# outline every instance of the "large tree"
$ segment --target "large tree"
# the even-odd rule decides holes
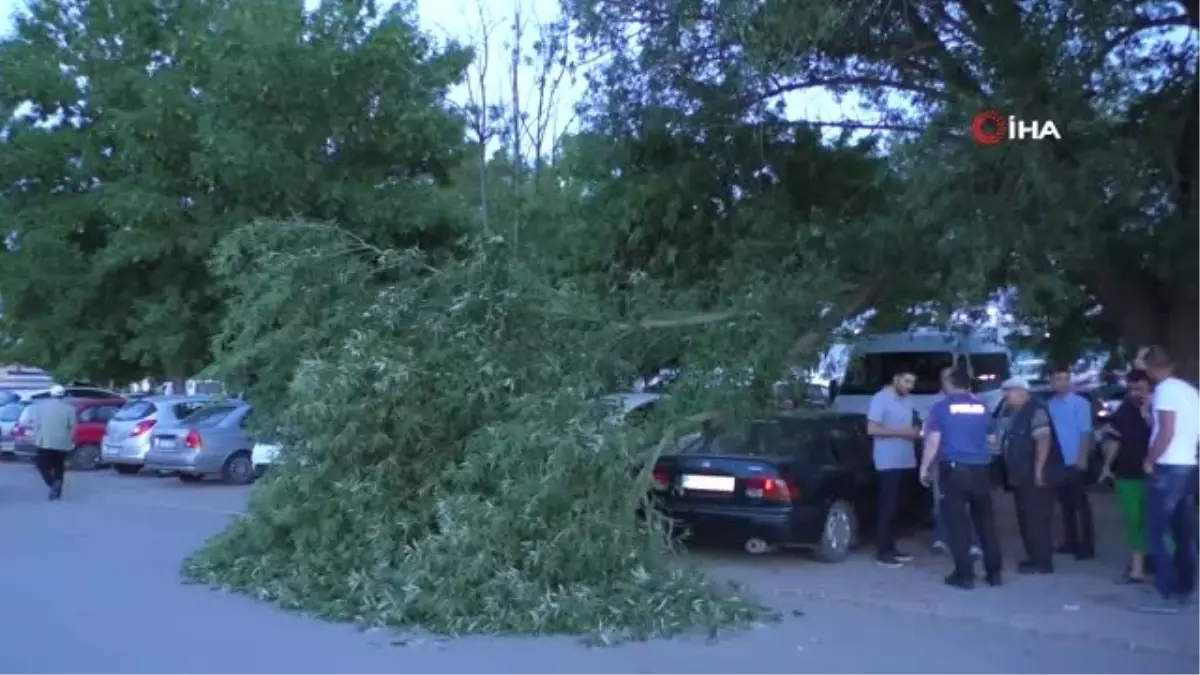
[[[445,112],[446,89],[459,79],[470,55],[458,49],[440,52],[416,30],[412,17],[399,9],[381,14],[372,1],[326,1],[311,13],[289,0],[232,3],[204,0],[147,3],[130,0],[34,0],[0,47],[0,109],[10,121],[0,148],[0,229],[12,234],[0,268],[0,294],[5,299],[3,330],[12,337],[10,358],[54,368],[60,374],[122,379],[152,374],[178,379],[194,374],[210,361],[210,338],[221,315],[223,291],[209,273],[208,260],[218,238],[259,215],[302,216],[339,221],[359,235],[382,244],[443,246],[458,236],[457,206],[438,189],[463,148],[461,120]]]
[[[1197,336],[1197,168],[1196,3],[1169,2],[966,0],[955,2],[856,0],[838,3],[671,0],[604,0],[586,3],[566,1],[588,46],[610,57],[596,86],[598,108],[607,112],[667,106],[691,112],[685,102],[697,91],[717,93],[747,121],[765,122],[762,112],[815,88],[859,95],[873,114],[869,119],[834,120],[840,127],[886,133],[896,176],[890,222],[873,224],[896,239],[862,229],[865,243],[908,241],[906,262],[926,269],[924,283],[887,284],[870,299],[881,308],[907,307],[952,288],[978,300],[999,287],[1016,286],[1019,316],[1057,335],[1076,333],[1100,314],[1110,336],[1126,343],[1160,342],[1177,352],[1195,375]],[[969,139],[971,116],[990,108],[1028,120],[1055,120],[1064,135],[1062,141],[980,148]],[[836,258],[859,267],[864,259],[884,263],[887,248],[839,248]]]

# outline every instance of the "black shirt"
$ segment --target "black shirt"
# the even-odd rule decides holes
[[[1151,427],[1137,406],[1128,401],[1123,401],[1114,413],[1110,423],[1117,436],[1119,448],[1112,466],[1113,477],[1121,479],[1144,479],[1143,464],[1147,456],[1151,432]]]

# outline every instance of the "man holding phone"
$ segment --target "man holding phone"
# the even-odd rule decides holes
[[[873,441],[873,458],[879,482],[877,529],[877,562],[884,567],[897,567],[912,560],[912,556],[897,550],[895,527],[905,475],[909,476],[916,467],[915,441],[921,437],[920,429],[914,423],[915,415],[910,395],[916,383],[916,376],[912,366],[903,366],[894,371],[891,383],[872,396],[867,415],[867,430]]]

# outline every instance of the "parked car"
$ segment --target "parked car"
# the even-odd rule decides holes
[[[67,401],[75,407],[77,416],[77,425],[75,433],[75,447],[67,461],[68,468],[75,470],[95,470],[103,465],[101,445],[107,423],[125,403],[124,399],[118,397],[101,399],[68,398]],[[26,457],[31,457],[37,453],[32,443],[30,423],[33,407],[31,403],[26,403],[23,407],[16,423],[11,431],[15,454]]]
[[[228,399],[201,408],[173,427],[157,429],[152,433],[151,447],[144,457],[144,467],[153,470],[175,472],[183,482],[198,482],[209,476],[218,476],[225,482],[231,484],[246,484],[254,480],[254,467],[251,453],[254,443],[248,432],[248,423],[252,414],[252,407],[240,400]]]
[[[124,400],[124,397],[117,393],[106,389],[91,386],[69,385],[64,387],[66,398],[97,400]],[[51,396],[49,389],[30,393],[26,397],[27,400],[35,400]]]
[[[818,559],[832,563],[846,559],[862,534],[874,527],[878,498],[878,476],[873,467],[871,446],[864,415],[823,411],[801,411],[751,423],[735,433],[705,432],[674,453],[660,457],[651,471],[656,505],[685,529],[695,541],[741,545],[750,553],[762,553],[778,546],[813,550]],[[902,526],[924,522],[930,511],[930,492],[920,486],[915,471],[902,496]]]
[[[12,430],[18,420],[24,405],[19,399],[0,406],[0,457],[10,459],[14,457],[14,445],[12,435]]]
[[[213,401],[213,397],[205,395],[186,396],[146,396],[127,401],[116,413],[108,423],[102,444],[102,461],[122,474],[135,474],[142,469],[145,456],[151,447],[152,430],[158,428],[177,427],[182,420]]]
[[[254,470],[254,474],[256,478],[263,476],[270,468],[277,458],[281,448],[280,444],[267,442],[254,443],[251,454]]]

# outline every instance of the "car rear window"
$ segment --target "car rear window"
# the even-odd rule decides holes
[[[209,427],[218,425],[222,420],[236,409],[232,406],[216,405],[201,408],[185,419],[184,423],[190,426],[194,426]]]
[[[145,401],[134,401],[124,405],[116,414],[112,419],[118,421],[131,421],[143,419],[156,412],[156,406],[152,403]]]
[[[23,403],[18,419],[19,422],[27,422],[32,416],[32,405],[25,403]]]
[[[175,404],[172,409],[175,418],[182,420],[188,417],[206,405],[204,401],[190,401]]]
[[[14,403],[10,403],[0,407],[0,421],[7,422],[14,422],[19,418],[23,405],[19,402]]]

